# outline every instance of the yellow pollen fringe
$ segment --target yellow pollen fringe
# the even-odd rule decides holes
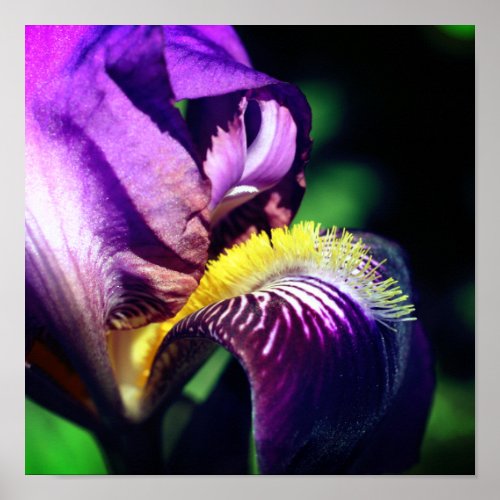
[[[374,265],[369,250],[360,239],[354,240],[354,236],[344,228],[339,236],[335,227],[320,236],[320,225],[313,222],[302,222],[290,228],[286,227],[271,230],[271,238],[264,232],[252,235],[247,241],[229,249],[217,259],[210,261],[198,287],[175,317],[163,323],[149,326],[139,353],[134,353],[134,358],[139,355],[143,369],[137,381],[139,388],[145,385],[154,356],[163,339],[176,323],[190,314],[215,302],[251,292],[264,287],[277,279],[293,275],[310,275],[319,277],[333,284],[359,302],[362,307],[378,321],[393,330],[386,322],[415,320],[410,316],[415,310],[392,277],[381,281],[378,269],[385,261]]]

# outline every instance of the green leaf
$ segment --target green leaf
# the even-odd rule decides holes
[[[25,471],[26,475],[41,474],[46,475],[51,474],[66,475],[107,474],[105,463],[96,442],[90,433],[60,417],[53,414],[29,400],[26,400],[25,413]]]

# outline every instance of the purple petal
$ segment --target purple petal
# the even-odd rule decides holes
[[[251,386],[255,435],[260,467],[263,473],[309,473],[390,472],[399,461],[404,468],[417,456],[432,389],[429,358],[425,353],[426,341],[410,322],[395,323],[396,333],[376,321],[355,298],[320,276],[300,275],[280,277],[255,292],[215,303],[187,317],[176,325],[166,338],[158,356],[178,339],[192,338],[209,339],[225,347],[238,359],[246,372]],[[384,277],[390,268],[403,287],[408,284],[408,275],[397,247],[376,237],[367,237],[372,241],[374,258],[378,261],[389,255],[391,263],[380,269]],[[407,448],[398,450],[392,440],[384,450],[385,442],[376,438],[388,431],[384,421],[396,427],[399,441]],[[416,397],[414,380],[423,379],[420,397]],[[162,378],[161,367],[155,364],[153,370],[157,378]],[[375,466],[378,454],[391,457]],[[409,412],[413,412],[419,417],[407,419]]]
[[[276,134],[279,141],[270,143],[272,147],[260,157],[265,160],[255,172],[255,180],[260,188],[267,180],[274,183],[271,187],[255,195],[245,203],[235,208],[225,217],[220,219],[212,229],[212,243],[210,254],[217,255],[226,247],[245,240],[250,234],[288,225],[298,210],[305,188],[304,168],[309,158],[311,143],[309,136],[311,121],[310,109],[305,99],[296,88],[290,85],[280,84],[252,91],[247,94],[247,99],[262,102],[274,102],[282,108],[289,110],[294,124],[297,128],[295,145],[286,140],[288,134],[294,131],[288,128],[290,122],[286,120],[275,122],[274,130],[284,132]],[[291,167],[286,169],[288,161],[287,154],[295,148],[295,154]],[[266,168],[273,158],[280,161],[266,172]]]
[[[289,223],[298,208],[304,187],[303,168],[308,159],[311,142],[309,136],[311,125],[310,109],[305,98],[297,88],[292,85],[280,82],[249,67],[248,59],[234,31],[224,27],[217,27],[167,26],[165,56],[174,94],[177,99],[192,98],[188,110],[188,123],[201,157],[206,158],[213,141],[220,141],[220,128],[227,132],[231,123],[238,118],[241,99],[257,101],[263,115],[254,121],[250,108],[246,111],[247,142],[250,146],[248,164],[237,168],[238,175],[242,167],[245,174],[232,185],[234,197],[223,202],[224,206],[216,212],[212,252],[216,253],[227,245],[243,239],[256,229],[267,229]],[[209,160],[207,172],[213,184],[212,206],[219,202],[221,193],[228,193],[227,172],[233,168],[232,162],[215,164]],[[249,205],[251,215],[246,213]]]
[[[109,362],[105,339],[106,330],[140,324],[173,316],[197,285],[206,260],[208,240],[205,208],[208,203],[208,186],[189,152],[188,135],[179,114],[170,103],[171,94],[163,57],[163,33],[161,28],[116,28],[101,31],[97,39],[72,56],[72,62],[45,86],[38,97],[29,95],[26,122],[26,186],[27,200],[26,279],[32,292],[27,298],[27,308],[62,345],[101,407],[119,408],[119,398]],[[36,56],[26,74],[33,75],[39,71]],[[55,46],[65,45],[62,38]],[[35,37],[30,35],[27,44]]]
[[[249,60],[237,36],[232,28],[223,26],[213,27],[179,26],[165,26],[165,56],[175,98],[178,100],[220,95],[242,90],[257,88],[278,82],[272,78],[249,67]]]

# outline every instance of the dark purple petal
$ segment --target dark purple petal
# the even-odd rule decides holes
[[[375,429],[359,447],[359,456],[354,456],[352,463],[348,469],[349,474],[402,473],[420,460],[420,447],[426,427],[435,384],[434,370],[428,341],[419,322],[414,326],[408,364],[402,386],[396,398],[384,417]]]
[[[144,415],[148,415],[152,413],[162,413],[186,383],[197,371],[214,351],[214,344],[203,339],[183,339],[162,348],[160,352],[155,355],[154,365],[143,391],[141,407]]]
[[[205,208],[209,200],[209,189],[190,153],[189,137],[179,113],[170,103],[171,94],[163,56],[163,32],[161,28],[128,28],[103,29],[91,43],[74,45],[82,50],[35,95],[28,95],[26,123],[26,277],[31,292],[26,299],[28,312],[55,337],[72,359],[76,370],[83,375],[98,405],[119,408],[119,397],[109,362],[105,339],[106,330],[137,325],[173,316],[196,286],[206,261],[208,238]],[[28,59],[27,76],[40,72],[39,59]],[[27,46],[39,39],[37,27],[27,30]],[[64,45],[64,39],[54,46]]]
[[[394,331],[374,320],[372,314],[357,303],[355,298],[320,276],[300,275],[277,278],[255,292],[216,303],[188,316],[177,324],[167,336],[157,358],[178,339],[192,338],[209,339],[225,347],[238,359],[246,372],[251,385],[255,436],[260,467],[263,473],[347,473],[391,472],[397,463],[406,468],[417,456],[432,389],[432,378],[429,374],[430,362],[425,350],[426,342],[420,331],[413,329],[413,322],[396,322]],[[408,275],[397,247],[377,237],[365,236],[374,246],[374,257],[377,261],[390,255],[391,262],[380,269],[383,275],[390,269],[402,284],[408,284]],[[370,443],[387,432],[385,421],[397,429],[398,438],[405,448],[399,451],[392,440],[386,444],[382,438],[374,448]],[[420,396],[416,397],[415,382],[419,377],[423,382]],[[155,362],[153,369],[157,379],[162,377],[161,367]],[[390,458],[375,466],[377,453]],[[410,412],[415,412],[416,418],[407,418]]]

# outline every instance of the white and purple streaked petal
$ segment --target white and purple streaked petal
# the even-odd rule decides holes
[[[240,361],[248,376],[253,393],[254,429],[261,473],[343,473],[349,465],[353,451],[364,436],[369,433],[383,416],[402,382],[410,337],[407,332],[398,337],[391,331],[379,327],[346,295],[319,278],[304,277],[278,280],[264,290],[218,303],[180,322],[169,335],[170,340],[188,335],[208,338],[223,345]]]
[[[262,148],[255,156],[256,161],[251,161],[247,179],[243,178],[240,182],[241,189],[248,186],[259,191],[248,197],[245,202],[234,208],[226,217],[220,218],[212,229],[212,242],[210,254],[217,255],[224,248],[247,239],[250,234],[283,226],[289,224],[299,207],[305,187],[304,167],[308,161],[311,144],[309,136],[311,121],[310,110],[306,100],[294,86],[281,84],[250,91],[245,95],[249,102],[247,113],[251,111],[250,103],[256,102],[258,111],[266,103],[272,103],[280,111],[278,115],[267,114],[267,119],[271,119],[271,125],[263,124],[262,117],[249,116],[250,125],[253,120],[258,126],[250,144],[251,150],[260,129],[267,128],[276,140],[268,143],[269,149]],[[290,155],[293,150],[294,154],[289,167]],[[252,165],[258,166],[255,170]]]
[[[70,357],[75,369],[82,375],[97,404],[112,414],[109,407],[119,408],[119,397],[109,362],[105,339],[106,329],[134,326],[173,315],[197,285],[206,260],[208,241],[206,222],[209,186],[189,152],[188,135],[180,115],[170,103],[171,94],[163,56],[163,32],[161,28],[118,28],[100,31],[98,43],[88,44],[36,96],[29,96],[26,117],[26,218],[27,230],[26,253],[26,279],[32,293],[27,298],[27,309],[57,340]],[[27,46],[38,38],[38,28],[27,29]],[[26,73],[32,75],[39,71],[36,57]]]
[[[260,279],[249,281],[251,292],[213,303],[179,321],[167,335],[152,367],[152,373],[157,381],[163,377],[161,364],[162,354],[180,339],[194,338],[211,340],[223,346],[237,358],[247,375],[251,386],[255,437],[260,468],[263,473],[347,473],[400,472],[416,461],[428,413],[433,387],[431,363],[426,340],[416,322],[395,319],[388,327],[382,323],[376,302],[371,308],[361,297],[359,288],[346,286],[345,275],[337,284],[328,269],[314,268],[315,264],[295,262],[291,256],[290,264],[275,262],[269,272],[272,278],[253,288]],[[376,279],[368,278],[370,288],[386,279],[388,270],[409,291],[408,274],[397,246],[372,235],[362,235],[373,244],[373,262],[380,262],[387,257],[390,262],[378,267]],[[347,254],[343,253],[349,240],[342,237],[336,248],[340,251],[339,272],[344,272]],[[257,251],[264,240],[257,237],[242,247]],[[278,238],[272,248],[289,244]],[[269,251],[263,249],[256,258],[256,263]],[[364,262],[364,255],[358,255],[355,262]],[[299,242],[295,239],[296,251],[301,252]],[[207,272],[217,272],[216,263]],[[291,273],[280,272],[289,266]],[[375,468],[376,454],[381,456]]]

